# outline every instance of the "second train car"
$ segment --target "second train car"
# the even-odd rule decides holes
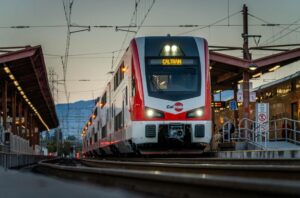
[[[83,153],[87,155],[99,155],[129,153],[143,153],[182,151],[202,151],[206,145],[210,143],[212,131],[210,82],[208,48],[207,42],[204,38],[192,37],[164,36],[160,37],[144,37],[134,38],[130,43],[111,79],[108,83],[102,95],[96,102],[94,111],[82,132],[83,140]]]

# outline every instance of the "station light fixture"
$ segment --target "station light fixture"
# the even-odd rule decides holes
[[[251,76],[254,78],[256,78],[261,76],[263,74],[261,72],[253,75]]]
[[[7,74],[9,78],[13,81],[13,83],[18,91],[19,91],[20,94],[24,99],[27,103],[29,107],[31,107],[32,110],[36,115],[39,119],[40,121],[48,131],[50,130],[48,126],[43,119],[39,113],[28,98],[25,93],[22,89],[20,85],[19,86],[19,82],[15,79],[15,77],[11,72],[8,66],[6,64],[4,68],[4,70]]]
[[[15,79],[13,75],[11,74],[10,73],[9,78],[14,81]]]
[[[277,65],[269,69],[270,72],[272,72],[278,69],[279,67],[280,69],[280,65]]]
[[[5,65],[4,70],[7,74],[10,74],[11,73],[9,68],[6,66]]]
[[[254,63],[252,61],[249,65],[249,70],[254,71],[259,67]]]

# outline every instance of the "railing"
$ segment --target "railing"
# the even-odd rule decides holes
[[[38,162],[45,159],[49,159],[54,158],[50,156],[34,155],[16,154],[15,154],[0,152],[0,167],[9,168],[18,168],[26,166],[37,163]]]
[[[269,132],[270,130],[270,141],[276,141],[280,140],[285,141],[298,145],[300,145],[300,141],[298,139],[300,139],[300,121],[298,120],[294,120],[287,118],[280,118],[282,119],[271,120],[269,123],[270,127]],[[298,136],[299,138],[297,139]]]
[[[298,136],[300,140],[300,121],[286,118],[279,119],[275,120],[271,120],[267,122],[261,123],[256,122],[247,118],[243,118],[239,123],[238,138],[241,141],[247,141],[258,147],[264,149],[268,149],[268,142],[273,141],[284,141],[292,143],[300,146],[300,142],[297,138]],[[268,126],[268,128],[262,130],[263,126]]]
[[[232,137],[231,132],[232,122],[228,121],[224,123],[222,127],[222,139],[223,143],[227,142],[231,142],[234,137]]]
[[[265,149],[267,148],[267,144],[269,141],[269,131],[267,130],[261,130],[263,125],[267,123],[263,123],[261,124],[252,120],[245,118],[244,118],[240,120],[238,130],[238,139],[243,141],[247,141],[250,142],[256,146],[261,147],[259,148]]]
[[[23,154],[36,154],[34,148],[30,146],[30,145],[29,141],[22,138],[16,135],[10,134],[10,152],[14,153]]]

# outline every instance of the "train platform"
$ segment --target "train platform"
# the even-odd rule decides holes
[[[224,158],[233,159],[233,158],[238,159],[299,159],[300,157],[300,150],[294,149],[296,150],[283,150],[285,149],[279,150],[274,150],[246,150],[226,151],[222,151],[216,152],[216,157],[220,158]]]
[[[146,197],[134,193],[119,189],[97,186],[89,185],[82,183],[76,182],[72,182],[68,180],[62,180],[56,179],[34,174],[29,172],[23,172],[11,170],[6,170],[0,167],[0,197],[11,198],[29,198],[41,196],[41,197],[46,198],[60,197],[69,198],[97,197],[115,198],[134,197],[132,198],[141,197]]]

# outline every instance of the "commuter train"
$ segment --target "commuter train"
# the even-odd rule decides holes
[[[101,97],[97,99],[93,112],[82,131],[83,141],[83,154],[87,156],[133,153],[141,154],[183,152],[196,152],[201,151],[210,143],[212,130],[211,111],[210,79],[209,68],[208,47],[206,39],[195,37],[179,37],[170,35],[162,37],[144,37],[134,38],[130,43],[111,79],[108,83]]]

